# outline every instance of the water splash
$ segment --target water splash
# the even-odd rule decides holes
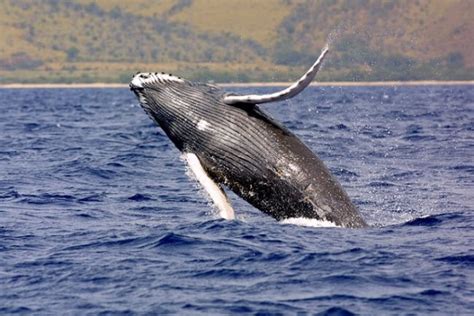
[[[301,226],[307,227],[324,228],[329,228],[340,227],[335,224],[335,223],[328,221],[324,220],[320,220],[311,218],[306,218],[301,217],[297,218],[289,218],[281,221],[282,224],[287,224]]]

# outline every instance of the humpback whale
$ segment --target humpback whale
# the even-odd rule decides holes
[[[259,104],[274,102],[291,98],[305,89],[314,78],[329,50],[326,46],[317,60],[301,78],[289,87],[274,93],[259,95],[240,95],[229,93],[214,85],[189,81],[170,74],[160,73],[137,73],[129,84],[130,88],[136,95],[141,106],[151,119],[159,125],[173,143],[184,155],[191,170],[209,195],[223,218],[232,219],[236,216],[223,187],[227,187],[256,208],[278,220],[294,218],[307,218],[330,222],[338,226],[353,228],[368,226],[342,187],[324,164],[301,140],[285,127],[259,108]]]

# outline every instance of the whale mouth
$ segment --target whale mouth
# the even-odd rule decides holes
[[[130,90],[131,90],[136,93],[139,91],[143,91],[144,90],[143,83],[143,74],[142,74],[138,72],[133,76],[132,80],[129,84]]]
[[[134,92],[135,93],[140,92],[138,91],[143,91],[144,89],[144,87],[142,86],[138,86],[132,83],[130,83],[129,86],[130,90]]]
[[[129,86],[130,90],[134,93],[137,98],[142,101],[143,97],[144,87],[142,86],[138,86],[131,82],[130,81]]]

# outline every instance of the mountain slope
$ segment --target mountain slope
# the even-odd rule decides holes
[[[204,80],[214,78],[219,81],[278,80],[291,80],[312,62],[328,39],[331,43],[332,50],[320,80],[474,79],[474,29],[474,2],[469,0],[324,0],[314,1],[292,0],[226,0],[164,0],[157,2],[140,0],[131,2],[115,0],[82,0],[70,1],[48,0],[0,0],[0,82],[63,82],[127,81],[131,73],[138,70],[177,71],[183,76]]]

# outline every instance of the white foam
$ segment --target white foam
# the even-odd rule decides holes
[[[301,226],[323,228],[329,228],[339,227],[334,223],[329,221],[310,218],[299,217],[297,218],[289,218],[281,221],[282,224],[288,224]]]

